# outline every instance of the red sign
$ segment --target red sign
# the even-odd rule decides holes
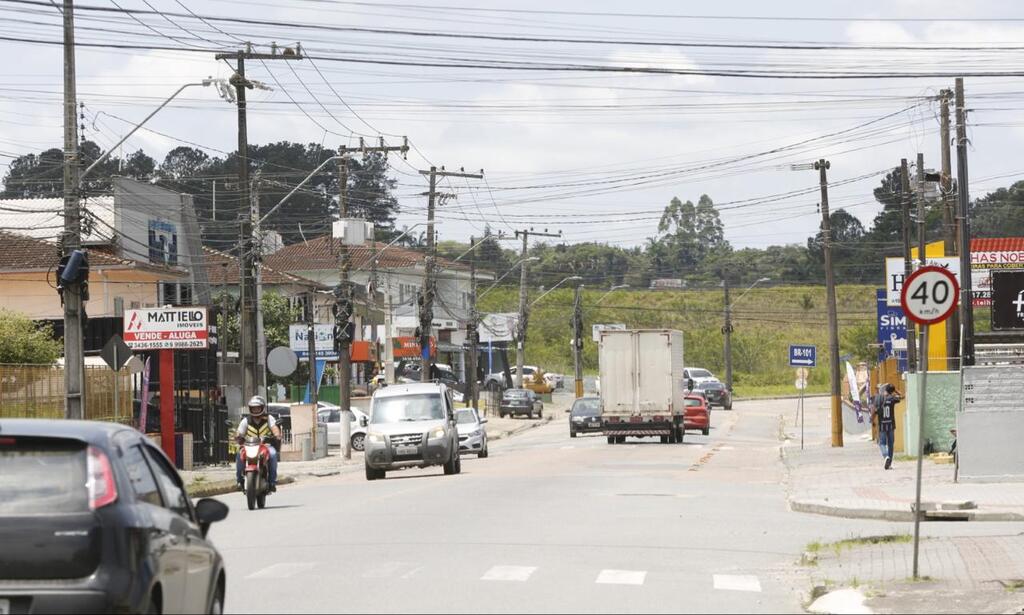
[[[371,341],[363,340],[361,341],[353,341],[351,344],[351,361],[356,362],[376,362],[378,355],[375,343]]]
[[[930,325],[945,321],[956,310],[960,289],[956,277],[945,268],[936,266],[925,266],[914,271],[904,282],[901,294],[902,307],[906,316],[916,323],[922,325]]]
[[[407,336],[392,337],[393,351],[394,358],[417,358],[421,357],[420,348],[419,338]],[[436,356],[436,341],[434,337],[430,337],[430,350],[432,358]]]

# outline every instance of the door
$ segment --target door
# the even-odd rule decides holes
[[[180,561],[182,569],[183,589],[180,612],[195,613],[207,612],[209,598],[213,581],[212,577],[216,555],[212,546],[204,538],[194,518],[190,502],[177,473],[162,454],[147,446],[145,450],[153,472],[156,477],[164,503],[164,511],[170,518],[171,536],[180,540],[173,545],[180,548]]]

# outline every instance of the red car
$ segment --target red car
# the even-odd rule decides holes
[[[705,398],[697,395],[689,395],[684,398],[685,407],[684,428],[687,430],[701,430],[703,435],[709,435],[711,423],[710,418],[710,409]]]

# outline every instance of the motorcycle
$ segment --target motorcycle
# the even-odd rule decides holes
[[[269,462],[270,452],[266,440],[255,437],[249,437],[244,442],[241,453],[244,466],[244,491],[247,501],[248,509],[252,510],[257,507],[261,509],[265,508],[266,498],[270,491],[269,474]]]

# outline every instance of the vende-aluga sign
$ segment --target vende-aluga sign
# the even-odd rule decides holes
[[[123,318],[123,337],[126,344],[134,350],[146,350],[205,349],[209,347],[208,326],[208,311],[207,307],[184,306],[180,307],[146,308],[125,310]]]

